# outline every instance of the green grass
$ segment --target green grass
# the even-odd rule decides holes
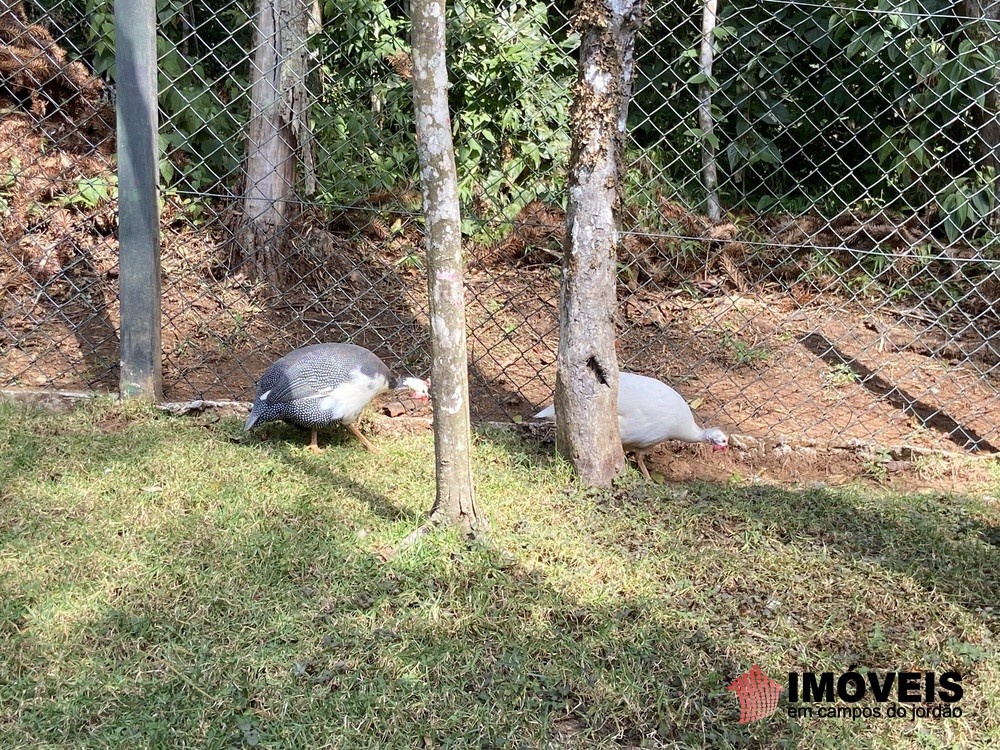
[[[277,425],[246,441],[237,419],[170,418],[137,405],[97,402],[66,416],[0,408],[0,747],[64,748],[485,748],[489,747],[856,748],[988,748],[1000,744],[1000,666],[996,606],[1000,601],[1000,488],[991,496],[895,495],[855,486],[830,490],[789,491],[760,485],[648,486],[633,472],[612,492],[581,491],[564,464],[516,437],[492,434],[477,437],[478,500],[493,525],[488,541],[470,546],[444,532],[385,564],[371,553],[417,527],[433,498],[433,444],[428,436],[377,439],[384,453],[372,456],[338,432],[322,457],[308,453],[302,433]],[[740,727],[736,702],[724,682],[756,664],[784,684],[787,671],[956,670],[963,674],[962,719],[791,719],[782,705],[771,719]]]

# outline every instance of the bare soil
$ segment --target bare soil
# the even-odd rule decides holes
[[[802,280],[800,259],[783,247],[771,266],[750,263],[715,227],[702,256],[680,262],[668,238],[626,244],[620,290],[619,345],[623,368],[662,378],[684,393],[701,421],[768,444],[766,450],[736,448],[723,458],[690,448],[661,448],[651,464],[667,478],[772,478],[806,482],[867,473],[881,482],[975,481],[984,477],[981,461],[954,474],[910,453],[898,459],[900,446],[919,451],[997,453],[1000,446],[1000,343],[992,301],[976,309],[981,324],[958,335],[912,302],[845,296],[844,287]],[[426,376],[429,361],[421,233],[409,214],[372,205],[333,213],[304,208],[286,245],[286,281],[279,290],[256,281],[230,249],[232,219],[225,206],[207,206],[168,194],[162,212],[164,399],[252,399],[254,381],[273,359],[310,340],[350,340],[375,350],[394,368]],[[82,185],[113,182],[112,148],[59,140],[29,113],[8,112],[0,116],[0,387],[114,391],[118,375],[117,200],[92,200]],[[492,244],[469,242],[468,307],[473,418],[478,422],[528,417],[552,398],[557,342],[561,212],[532,204],[505,240]],[[424,418],[430,411],[406,412]]]

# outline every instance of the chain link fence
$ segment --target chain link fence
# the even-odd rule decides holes
[[[823,443],[851,441],[996,451],[1000,445],[1000,258],[999,4],[876,0],[842,3],[777,0],[723,4],[651,0],[636,52],[636,77],[624,161],[618,326],[622,367],[672,382],[707,420],[741,433]],[[313,6],[304,58],[309,96],[298,196],[280,252],[280,285],[267,283],[236,241],[241,220],[254,50],[255,3],[164,0],[157,3],[160,62],[164,397],[251,399],[254,381],[272,360],[299,344],[347,339],[375,350],[392,367],[423,375],[429,368],[420,200],[413,135],[406,3],[331,1]],[[0,10],[0,285],[0,388],[117,389],[118,336],[113,7],[103,0],[29,0]],[[471,1],[449,8],[451,94],[469,266],[467,292],[474,419],[508,419],[530,413],[550,398],[554,383],[569,111],[576,71],[572,3]]]

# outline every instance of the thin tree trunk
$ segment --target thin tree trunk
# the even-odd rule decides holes
[[[459,198],[447,92],[448,81],[445,54],[445,3],[441,0],[415,0],[412,4],[413,89],[417,144],[426,222],[425,234],[427,251],[432,363],[432,386],[436,464],[436,498],[430,514],[430,523],[457,525],[464,534],[471,536],[484,525],[476,507],[471,468],[471,432],[469,408],[464,285]]]
[[[717,185],[717,167],[714,137],[714,120],[712,114],[712,84],[711,79],[715,49],[714,32],[717,22],[717,0],[704,0],[700,57],[700,73],[706,78],[699,86],[699,126],[702,133],[702,149],[703,181],[706,194],[707,214],[712,221],[719,221],[721,214]]]
[[[560,335],[555,396],[558,451],[572,463],[584,483],[607,487],[626,467],[617,421],[618,364],[615,350],[616,268],[618,229],[620,159],[623,155],[628,103],[631,93],[635,34],[641,22],[642,0],[581,0],[574,20],[581,37],[578,79],[571,111],[572,146],[569,169],[569,191],[560,311]]]
[[[244,227],[239,240],[245,259],[251,259],[255,276],[276,285],[280,280],[280,254],[290,206],[295,198],[296,160],[301,148],[306,165],[306,192],[312,192],[314,179],[311,168],[311,144],[306,115],[308,98],[305,84],[307,68],[307,28],[310,20],[311,4],[309,0],[257,0],[254,62],[251,69],[251,116],[249,125],[246,188],[244,199]]]

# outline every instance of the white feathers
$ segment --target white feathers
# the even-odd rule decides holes
[[[545,420],[554,421],[555,413],[554,404],[550,405],[535,415],[534,416],[535,419],[543,419]]]
[[[704,430],[697,425],[690,408],[682,396],[669,386],[655,379],[623,371],[619,375],[618,410],[619,427],[623,446],[628,450],[642,451],[666,440],[678,440],[686,442],[711,442],[716,447],[726,439],[719,429]],[[554,405],[550,405],[534,416],[539,419],[554,420],[555,416]]]
[[[346,424],[352,424],[364,408],[376,395],[389,389],[387,380],[379,374],[374,377],[365,374],[358,368],[349,373],[349,379],[324,394],[317,396],[319,411],[332,417],[331,421],[339,420]]]
[[[620,373],[618,413],[622,444],[626,449],[639,450],[647,448],[669,439],[691,442],[699,442],[705,440],[703,430],[697,426],[690,408],[682,396],[669,386],[655,379],[630,373]]]
[[[417,378],[411,377],[407,377],[400,380],[397,390],[410,389],[414,398],[421,400],[425,400],[429,398],[429,392],[428,383]]]

